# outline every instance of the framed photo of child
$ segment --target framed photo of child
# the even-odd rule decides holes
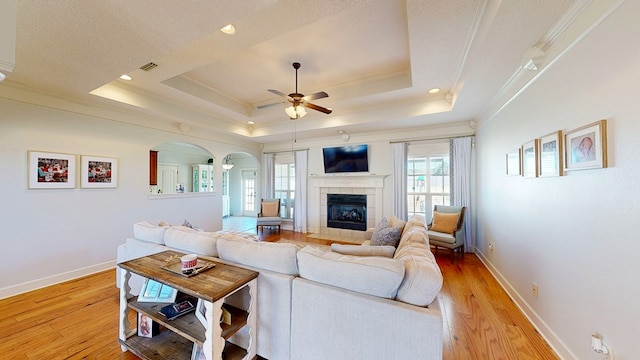
[[[141,313],[138,313],[138,326],[137,333],[138,331],[138,336],[151,338],[159,333],[159,324],[155,322],[149,317],[145,314]]]
[[[606,118],[570,131],[564,132],[564,145],[565,153],[564,162],[566,171],[588,169],[607,168],[607,147],[606,124]]]

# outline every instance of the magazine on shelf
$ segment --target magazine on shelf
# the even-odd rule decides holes
[[[193,299],[185,299],[178,302],[162,307],[159,311],[159,313],[163,314],[168,320],[172,320],[182,315],[195,310],[196,306],[196,301]]]

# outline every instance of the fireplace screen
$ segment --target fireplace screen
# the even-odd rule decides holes
[[[366,211],[367,205],[367,195],[343,194],[327,194],[327,228],[334,228],[366,231],[367,227],[366,221],[367,217]]]

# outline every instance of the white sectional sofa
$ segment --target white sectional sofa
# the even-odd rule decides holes
[[[258,271],[257,334],[257,354],[270,360],[359,359],[442,359],[443,323],[436,296],[442,285],[442,276],[429,247],[426,225],[420,217],[413,217],[404,226],[401,239],[396,250],[380,247],[352,245],[332,246],[333,251],[325,248],[287,243],[256,242],[255,235],[229,232],[205,233],[181,227],[158,228],[150,224],[135,224],[135,238],[128,240],[118,248],[118,262],[124,261],[169,249],[219,258],[219,260]],[[229,340],[243,347],[248,343],[248,333],[239,332]],[[240,307],[248,300],[240,297],[232,300]],[[372,253],[384,253],[384,256],[366,256]],[[132,283],[132,290],[140,288]]]

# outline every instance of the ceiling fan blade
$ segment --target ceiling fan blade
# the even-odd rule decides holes
[[[308,101],[323,98],[325,98],[329,96],[326,92],[323,91],[308,95],[303,97],[304,101]]]
[[[304,103],[304,106],[311,109],[322,112],[326,114],[331,114],[332,110],[333,109],[323,107],[310,103]]]
[[[277,90],[272,89],[268,89],[268,91],[279,96],[286,98],[288,98],[288,95],[285,94]]]
[[[271,107],[276,105],[280,105],[286,103],[285,101],[280,101],[282,102],[278,102],[269,104],[261,105],[257,106],[257,109],[262,109]]]

